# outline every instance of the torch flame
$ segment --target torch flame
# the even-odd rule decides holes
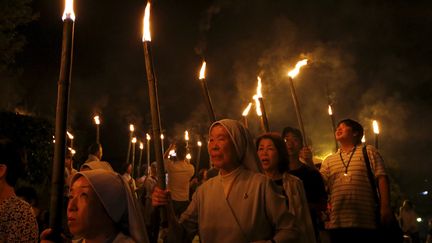
[[[160,137],[161,137],[161,140],[164,140],[164,135],[162,133]]]
[[[365,143],[366,141],[365,135],[364,134],[361,140],[362,143]]]
[[[145,9],[145,12],[143,20],[143,35],[142,40],[143,42],[147,41],[150,42],[151,40],[150,23],[150,2],[148,2]]]
[[[379,134],[379,129],[378,122],[375,120],[373,120],[373,130],[375,134]]]
[[[63,21],[68,18],[72,20],[73,21],[75,21],[75,14],[73,8],[73,0],[65,0],[65,7],[64,12],[62,18]]]
[[[74,137],[71,133],[67,131],[67,137],[68,135],[69,139],[73,140],[71,139],[74,139]]]
[[[258,75],[257,80],[258,80],[257,87],[257,91],[256,95],[259,96],[256,98],[262,98],[262,90],[261,92],[262,86],[261,79]]]
[[[94,115],[94,120],[96,125],[99,125],[100,123],[100,119],[98,115],[96,115],[95,117]]]
[[[203,61],[201,69],[200,68],[199,79],[201,80],[205,79],[205,77],[206,63],[207,62]]]
[[[305,66],[306,65],[308,60],[307,59],[303,59],[305,60],[302,60],[298,62],[297,63],[294,69],[288,72],[288,77],[289,75],[292,79],[293,78],[298,75],[299,72],[301,67]]]
[[[331,105],[328,105],[328,114],[331,116],[333,114]]]
[[[144,149],[144,145],[141,141],[139,147],[142,151]]]
[[[186,129],[184,137],[186,141],[189,141],[189,134],[187,130]]]
[[[186,156],[186,159],[190,160],[192,157],[190,153],[189,152]]]
[[[147,132],[146,134],[146,138],[148,141],[152,139],[151,138],[149,134]]]
[[[202,146],[202,142],[200,141],[198,141],[197,144],[200,148]]]
[[[255,101],[256,112],[258,116],[262,116],[262,113],[259,100],[258,95],[254,95],[253,98]]]
[[[130,132],[133,132],[134,130],[134,125],[132,124],[130,124],[129,127]]]
[[[136,144],[135,143],[137,142],[137,138],[135,137],[132,138],[132,143]]]
[[[252,104],[251,102],[250,102],[243,112],[242,115],[242,116],[246,117],[248,114],[251,108]]]

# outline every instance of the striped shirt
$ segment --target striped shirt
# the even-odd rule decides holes
[[[375,212],[375,203],[372,189],[368,178],[368,174],[363,155],[362,146],[357,146],[355,151],[343,152],[339,149],[337,153],[329,156],[323,161],[320,171],[326,184],[329,193],[330,207],[330,220],[325,228],[331,229],[338,228],[348,228],[352,227],[370,229],[376,229]],[[375,178],[386,174],[382,158],[376,149],[369,145],[366,147],[372,170]],[[348,163],[351,156],[352,155],[351,161]]]

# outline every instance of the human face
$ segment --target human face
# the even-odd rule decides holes
[[[351,127],[348,126],[344,123],[340,123],[337,128],[335,134],[336,140],[342,143],[354,143],[355,138],[357,133],[354,133]]]
[[[296,136],[292,133],[287,133],[284,139],[286,146],[289,155],[298,155],[302,147],[301,140],[301,139]]]
[[[208,151],[212,162],[215,167],[221,170],[221,174],[228,173],[230,172],[239,166],[239,162],[237,161],[237,157],[234,145],[229,135],[227,130],[221,125],[216,125],[211,129],[210,133],[208,145]]]
[[[83,238],[91,238],[103,231],[106,226],[107,222],[111,223],[111,220],[107,214],[94,191],[85,177],[81,176],[72,184],[69,199],[67,210],[68,224],[69,229],[72,234]]]
[[[264,138],[260,140],[257,153],[260,160],[262,164],[264,171],[268,172],[269,171],[273,171],[277,170],[279,161],[279,155],[277,149],[274,144],[272,140],[267,138]]]

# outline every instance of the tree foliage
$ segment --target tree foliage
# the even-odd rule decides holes
[[[23,179],[23,181],[29,184],[41,184],[46,182],[46,180],[50,178],[51,172],[51,166],[53,158],[53,142],[54,126],[48,121],[44,119],[31,116],[21,115],[10,112],[0,112],[0,134],[5,136],[11,139],[19,145],[26,153],[26,167]]]
[[[22,33],[22,27],[36,19],[38,15],[32,12],[31,4],[32,0],[1,0],[0,3],[0,72],[6,70],[8,66],[14,63],[16,54],[20,52],[23,48],[26,43],[25,37]]]

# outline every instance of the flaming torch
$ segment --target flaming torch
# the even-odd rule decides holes
[[[210,121],[212,123],[216,121],[216,119],[213,108],[206,80],[205,75],[206,63],[207,62],[203,61],[202,66],[199,73],[199,80],[200,80],[203,97],[207,108]]]
[[[335,151],[339,150],[338,149],[338,143],[336,139],[336,133],[335,135],[336,129],[335,119],[334,117],[331,104],[329,104],[328,107],[328,113],[331,119],[333,135],[335,140]]]
[[[378,150],[378,145],[379,145],[378,141],[379,133],[380,132],[379,129],[378,122],[375,120],[374,119],[372,124],[373,126],[373,131],[375,135],[375,146]]]
[[[248,125],[247,116],[252,106],[252,103],[250,102],[243,112],[242,114],[244,125],[247,129],[248,127]]]
[[[140,150],[138,163],[137,167],[137,171],[136,169],[137,173],[136,174],[137,178],[139,178],[141,174],[141,167],[142,161],[142,157],[144,146],[145,145],[141,142],[140,141],[139,148]]]
[[[146,145],[147,165],[149,169],[150,167],[150,159],[151,161],[150,157],[151,153],[150,152],[150,143],[151,137],[147,132],[146,135]]]
[[[295,108],[297,119],[303,136],[304,146],[307,146],[307,142],[305,133],[304,126],[300,110],[299,102],[298,101],[294,86],[293,79],[297,76],[299,72],[301,67],[307,64],[307,58],[303,60],[298,62],[297,63],[294,69],[288,72],[289,82],[291,90],[291,93],[293,101]]]
[[[129,127],[130,132],[128,144],[128,149],[127,154],[126,163],[129,163],[130,161],[130,153],[132,144],[132,140],[134,132],[135,129],[133,124],[130,124]]]
[[[196,164],[196,173],[194,174],[198,174],[199,170],[200,163],[201,151],[202,143],[203,142],[199,141],[197,143],[198,148],[196,160],[197,161]]]
[[[164,134],[161,134],[161,138],[162,148],[162,154],[166,153],[165,152],[164,143]]]
[[[150,11],[151,5],[148,1],[145,11],[143,22],[143,38],[142,38],[144,50],[145,62],[149,91],[149,97],[152,122],[152,127],[154,142],[155,155],[158,167],[157,169],[158,173],[158,184],[161,189],[165,190],[166,186],[165,181],[165,171],[164,167],[162,150],[161,139],[161,128],[158,98],[157,87],[157,83],[156,78],[154,72],[151,53],[151,44],[150,21]]]
[[[99,130],[100,122],[100,118],[97,114],[95,117],[94,115],[94,121],[96,125],[96,143],[100,143],[100,135]]]
[[[135,154],[137,139],[136,137],[133,137],[131,143],[132,141],[132,163],[131,161],[132,169],[131,176],[135,175],[134,174],[135,158]]]
[[[70,141],[70,148],[73,149],[73,143],[74,137],[71,133],[67,131],[67,135]]]
[[[54,154],[51,187],[50,210],[50,215],[49,226],[53,231],[53,236],[56,242],[61,240],[60,234],[62,226],[62,221],[64,184],[64,165],[66,149],[66,131],[68,116],[68,110],[70,87],[72,68],[73,50],[74,28],[75,15],[73,9],[73,0],[66,0],[64,12],[62,17],[63,23],[63,34],[60,72],[59,76],[58,85],[56,117],[55,136],[56,142],[54,146]]]
[[[262,86],[261,79],[258,75],[257,79],[258,81],[257,88],[257,92],[253,99],[255,99],[257,107],[257,115],[260,116],[261,120],[261,125],[265,133],[270,131],[267,116],[264,105],[261,89],[262,89]]]

